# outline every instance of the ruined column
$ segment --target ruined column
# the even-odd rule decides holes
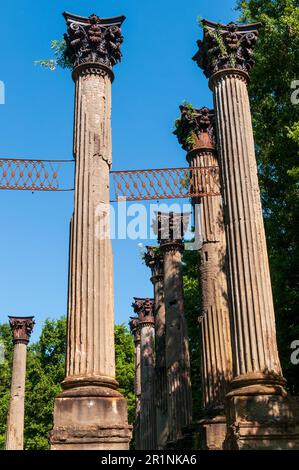
[[[275,319],[262,210],[260,198],[251,116],[247,86],[249,79],[249,73],[253,65],[253,50],[258,38],[258,24],[244,26],[231,23],[226,26],[204,21],[204,40],[198,42],[199,49],[194,59],[210,80],[210,87],[213,91],[216,117],[223,193],[227,242],[228,268],[228,278],[233,356],[233,370],[232,391],[227,395],[229,406],[227,448],[288,448],[288,440],[285,426],[291,423],[292,419],[286,405],[285,379],[283,378],[277,349]]]
[[[125,18],[121,17],[102,19],[93,14],[87,18],[64,13],[67,25],[65,58],[72,66],[75,85],[74,156],[76,162],[74,214],[71,233],[66,374],[63,384],[63,392],[55,399],[54,428],[51,434],[51,445],[53,450],[81,450],[128,449],[131,434],[127,419],[127,402],[117,389],[118,385],[115,379],[114,314],[113,297],[113,266],[112,249],[109,231],[109,174],[112,162],[111,131],[111,83],[114,77],[112,67],[121,60],[120,46],[123,41],[120,28]]]
[[[131,332],[134,337],[135,353],[135,372],[134,389],[136,400],[135,427],[134,425],[135,449],[138,450],[141,448],[140,420],[141,404],[141,339],[139,322],[139,318],[131,318],[130,324],[130,328]]]
[[[133,308],[138,317],[138,323],[140,331],[141,347],[141,388],[140,411],[140,450],[155,450],[157,447],[156,432],[156,416],[155,409],[156,405],[155,394],[155,331],[154,308],[154,299],[148,299],[134,298]]]
[[[27,357],[27,346],[35,323],[33,319],[35,317],[9,317],[9,321],[13,336],[13,343],[14,347],[13,352],[13,364],[11,389],[9,409],[7,422],[6,441],[6,450],[24,450],[24,424],[25,402],[26,361]]]
[[[222,450],[226,432],[226,422],[224,409],[225,397],[229,390],[230,382],[232,378],[232,357],[228,302],[228,294],[226,274],[226,241],[223,217],[223,210],[222,199],[220,195],[213,195],[200,198],[193,197],[194,215],[199,217],[199,238],[202,244],[199,250],[199,278],[201,298],[201,315],[199,319],[201,340],[202,386],[204,413],[204,417],[201,421],[202,436],[201,441],[203,447],[211,450],[215,449]],[[207,176],[206,169],[214,173],[214,179],[219,183],[219,171],[215,132],[214,112],[206,108],[196,109],[185,105],[180,107],[181,111],[181,116],[177,123],[175,132],[180,143],[187,152],[187,160],[192,170],[192,193],[205,193],[212,188],[206,187],[211,178]]]
[[[188,224],[190,214],[166,213],[157,213],[156,229],[164,262],[164,289],[166,316],[166,363],[168,394],[168,447],[175,447],[183,435],[183,429],[192,423],[192,396],[190,374],[189,340],[184,312],[184,301],[182,255],[184,250],[183,237]]]
[[[165,313],[164,290],[164,279],[163,256],[158,247],[147,247],[147,251],[145,255],[145,260],[146,264],[151,270],[152,275],[151,280],[154,287],[154,306],[155,328],[155,362],[156,396],[156,409],[157,431],[157,449],[164,449],[167,441],[168,435],[167,399],[167,385],[166,362],[166,322]]]

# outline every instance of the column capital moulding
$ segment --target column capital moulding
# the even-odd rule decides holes
[[[198,108],[194,108],[189,105],[182,105],[179,107],[181,114],[176,123],[176,129],[174,133],[183,149],[187,152],[187,161],[190,162],[199,149],[201,153],[215,151],[216,149],[215,120],[214,111],[206,107]]]
[[[131,317],[130,320],[131,320],[129,324],[131,333],[133,335],[135,344],[140,343],[141,339],[140,334],[140,325],[139,318],[135,317]]]
[[[144,256],[144,259],[146,266],[150,268],[152,272],[151,283],[155,284],[160,281],[163,281],[164,277],[164,260],[163,255],[160,250],[158,246],[148,246],[146,247],[147,251]]]
[[[209,80],[210,87],[213,88],[214,83],[224,75],[236,75],[244,81],[249,82],[249,74],[254,64],[253,51],[258,39],[258,32],[262,23],[257,23],[245,25],[238,25],[233,22],[225,25],[205,20],[202,21],[203,25],[204,35],[203,40],[197,40],[198,50],[193,59],[201,69],[203,69],[205,75]]]
[[[35,324],[34,317],[15,317],[9,316],[9,322],[13,335],[13,344],[22,343],[27,345],[29,342],[32,331]]]
[[[183,239],[189,224],[189,220],[191,213],[176,213],[172,212],[168,213],[156,212],[156,218],[153,223],[153,232],[157,235],[159,244],[160,244],[160,249],[163,254],[167,252],[174,252],[178,251],[183,253],[184,249]]]
[[[73,78],[75,81],[78,76],[91,75],[108,75],[112,82],[114,79],[113,66],[120,62],[122,57],[121,48],[123,41],[123,37],[121,33],[121,26],[125,19],[125,16],[121,16],[109,18],[101,18],[94,14],[87,17],[78,16],[64,11],[63,15],[66,21],[68,29],[64,37],[66,44],[65,58],[73,67]]]
[[[134,298],[134,301],[132,305],[133,308],[135,313],[138,314],[138,324],[139,328],[141,328],[145,326],[151,326],[155,324],[154,313],[154,299],[144,298]]]

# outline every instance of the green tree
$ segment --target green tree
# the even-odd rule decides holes
[[[55,396],[61,391],[60,384],[64,378],[66,343],[66,318],[55,320],[46,320],[39,341],[28,347],[26,383],[25,418],[25,450],[45,450],[49,448],[48,435],[53,426],[53,409]],[[134,392],[134,347],[133,340],[128,330],[124,325],[115,326],[116,350],[116,377],[119,382],[122,391],[128,400],[130,422],[133,422],[135,405]],[[5,362],[0,365],[0,449],[4,449],[5,439],[6,423],[9,400],[11,378],[12,356],[12,347],[11,332],[8,324],[0,325],[0,341],[4,344],[5,354]]]
[[[123,325],[117,325],[115,328],[115,342],[116,364],[116,378],[119,384],[119,388],[126,398],[128,402],[128,409],[129,423],[133,425],[135,418],[135,398],[134,387],[135,367],[134,363],[135,359],[135,354],[134,341],[132,336],[128,329]]]
[[[48,449],[48,436],[53,424],[53,416],[54,400],[56,396],[61,390],[60,384],[64,378],[66,343],[66,321],[64,317],[58,320],[46,320],[40,338],[38,342],[29,347],[27,366],[26,392],[25,411],[25,446],[26,450],[42,449]]]
[[[200,350],[200,336],[198,322],[198,318],[200,315],[200,300],[198,264],[198,255],[197,251],[185,251],[183,259],[184,302],[185,313],[187,322],[189,339],[190,360],[191,368],[192,395],[193,401],[193,419],[196,420],[200,419],[202,411],[201,363]]]
[[[9,402],[10,392],[11,374],[12,352],[12,344],[10,328],[8,324],[2,324],[0,327],[0,342],[5,354],[3,363],[0,363],[0,449],[4,448],[5,441],[6,423],[8,406]]]
[[[299,322],[298,315],[299,293],[298,287],[299,281],[298,267],[299,263],[299,161],[299,105],[295,101],[295,80],[299,80],[299,11],[298,0],[250,0],[248,1],[239,1],[237,7],[242,13],[241,21],[262,23],[255,55],[256,64],[251,74],[250,95],[262,198],[269,255],[277,322],[278,340],[284,374],[293,393],[299,393],[299,380],[298,367],[290,363],[290,345],[293,340],[299,339]]]

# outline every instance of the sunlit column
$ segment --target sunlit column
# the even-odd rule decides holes
[[[165,312],[164,289],[164,277],[163,256],[158,247],[147,247],[147,251],[145,255],[145,260],[146,264],[151,270],[152,277],[151,278],[154,288],[154,298],[155,304],[154,308],[155,326],[155,368],[156,390],[156,406],[157,428],[157,445],[159,450],[165,448],[168,436],[167,394],[166,354],[166,321]]]
[[[104,229],[103,218],[109,226],[109,204],[110,198],[109,177],[112,161],[111,130],[111,83],[114,77],[112,69],[121,59],[120,47],[123,40],[120,29],[125,17],[102,19],[94,15],[86,18],[64,13],[68,28],[66,36],[66,58],[73,67],[73,77],[75,84],[74,155],[76,163],[74,212],[72,224],[70,255],[69,295],[66,376],[62,384],[63,392],[55,399],[54,428],[51,434],[52,449],[128,449],[131,434],[127,419],[127,402],[118,390],[115,374],[114,319],[113,290],[113,260],[110,236]]]
[[[201,242],[199,248],[199,277],[201,300],[201,314],[199,318],[201,345],[201,360],[202,392],[205,418],[201,421],[204,436],[201,440],[203,447],[210,449],[222,449],[226,433],[226,421],[224,411],[225,397],[229,390],[230,382],[232,378],[232,358],[226,270],[226,241],[223,216],[223,206],[220,194],[216,195],[209,194],[208,196],[193,198],[194,215],[199,218],[199,233],[195,235]],[[177,123],[175,132],[181,145],[187,152],[187,159],[192,170],[192,184],[191,193],[196,194],[205,194],[213,189],[209,184],[210,180],[218,183],[216,191],[220,191],[218,157],[216,147],[215,122],[214,112],[206,108],[196,109],[187,105],[180,106],[181,115]]]
[[[9,317],[9,321],[13,336],[13,343],[14,347],[13,352],[13,364],[11,390],[6,436],[6,450],[23,450],[24,446],[24,424],[25,402],[26,361],[27,355],[27,346],[35,323],[32,317]]]

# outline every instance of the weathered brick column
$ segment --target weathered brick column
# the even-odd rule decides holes
[[[152,275],[151,280],[154,287],[154,301],[155,331],[155,367],[156,389],[156,406],[157,428],[157,448],[161,449],[165,448],[168,435],[167,393],[166,355],[166,320],[165,313],[164,290],[164,279],[163,256],[158,247],[147,247],[147,251],[145,255],[145,260],[146,264],[151,270]]]
[[[140,450],[155,450],[157,447],[156,432],[156,416],[155,409],[156,405],[155,394],[155,332],[154,307],[154,299],[148,299],[134,298],[133,308],[138,317],[141,342],[141,388],[140,411]]]
[[[132,316],[130,323],[130,328],[131,332],[134,337],[135,353],[135,372],[134,389],[136,400],[135,427],[134,425],[135,449],[139,451],[141,443],[140,424],[141,400],[141,340],[139,320],[138,318],[133,318]]]
[[[182,432],[184,428],[191,424],[192,418],[192,397],[190,373],[189,341],[186,321],[184,313],[183,270],[182,265],[182,254],[184,250],[184,245],[182,240],[187,227],[190,214],[164,213],[158,213],[156,224],[158,239],[163,256],[164,262],[164,290],[166,314],[166,365],[168,388],[168,427],[169,431],[167,447],[175,446],[178,440],[182,438]]]
[[[199,215],[200,238],[202,243],[199,253],[199,277],[202,313],[199,319],[201,343],[202,381],[203,403],[206,414],[201,422],[203,435],[201,441],[204,448],[211,449],[222,449],[226,433],[226,422],[224,410],[225,398],[229,390],[229,385],[232,378],[232,358],[226,271],[226,241],[223,217],[223,210],[222,199],[220,195],[193,199],[195,216]],[[215,131],[214,112],[206,108],[196,109],[189,106],[181,106],[181,116],[177,123],[176,134],[180,143],[187,152],[187,159],[192,170],[193,184],[192,192],[205,192],[205,176],[201,170],[210,167],[215,173],[219,171]]]
[[[232,392],[228,395],[229,403],[229,426],[227,444],[229,448],[282,448],[290,445],[287,427],[293,422],[286,402],[285,379],[283,378],[277,349],[275,319],[263,218],[257,172],[248,90],[249,73],[253,65],[253,50],[257,40],[259,24],[245,26],[232,24],[226,26],[204,21],[204,40],[198,42],[199,50],[194,59],[210,80],[210,86],[213,91],[216,117],[226,225],[231,323],[232,329],[233,369]]]
[[[127,402],[117,390],[118,385],[115,379],[114,315],[113,296],[113,263],[110,233],[105,233],[103,221],[109,226],[109,173],[112,162],[111,131],[111,83],[113,79],[112,67],[121,59],[120,47],[123,40],[120,28],[125,17],[101,19],[94,15],[86,18],[64,13],[68,28],[65,37],[67,46],[66,57],[73,66],[73,76],[75,87],[74,155],[76,162],[75,187],[75,203],[71,237],[66,376],[62,386],[64,391],[55,399],[54,428],[51,434],[51,444],[53,450],[76,449],[82,450],[119,449],[128,449],[131,434],[127,419]]]
[[[32,317],[9,317],[9,321],[13,336],[13,342],[14,346],[13,355],[13,364],[11,390],[8,417],[7,421],[6,442],[6,450],[23,450],[24,446],[24,421],[25,399],[26,364],[27,352],[27,346],[35,323]]]

